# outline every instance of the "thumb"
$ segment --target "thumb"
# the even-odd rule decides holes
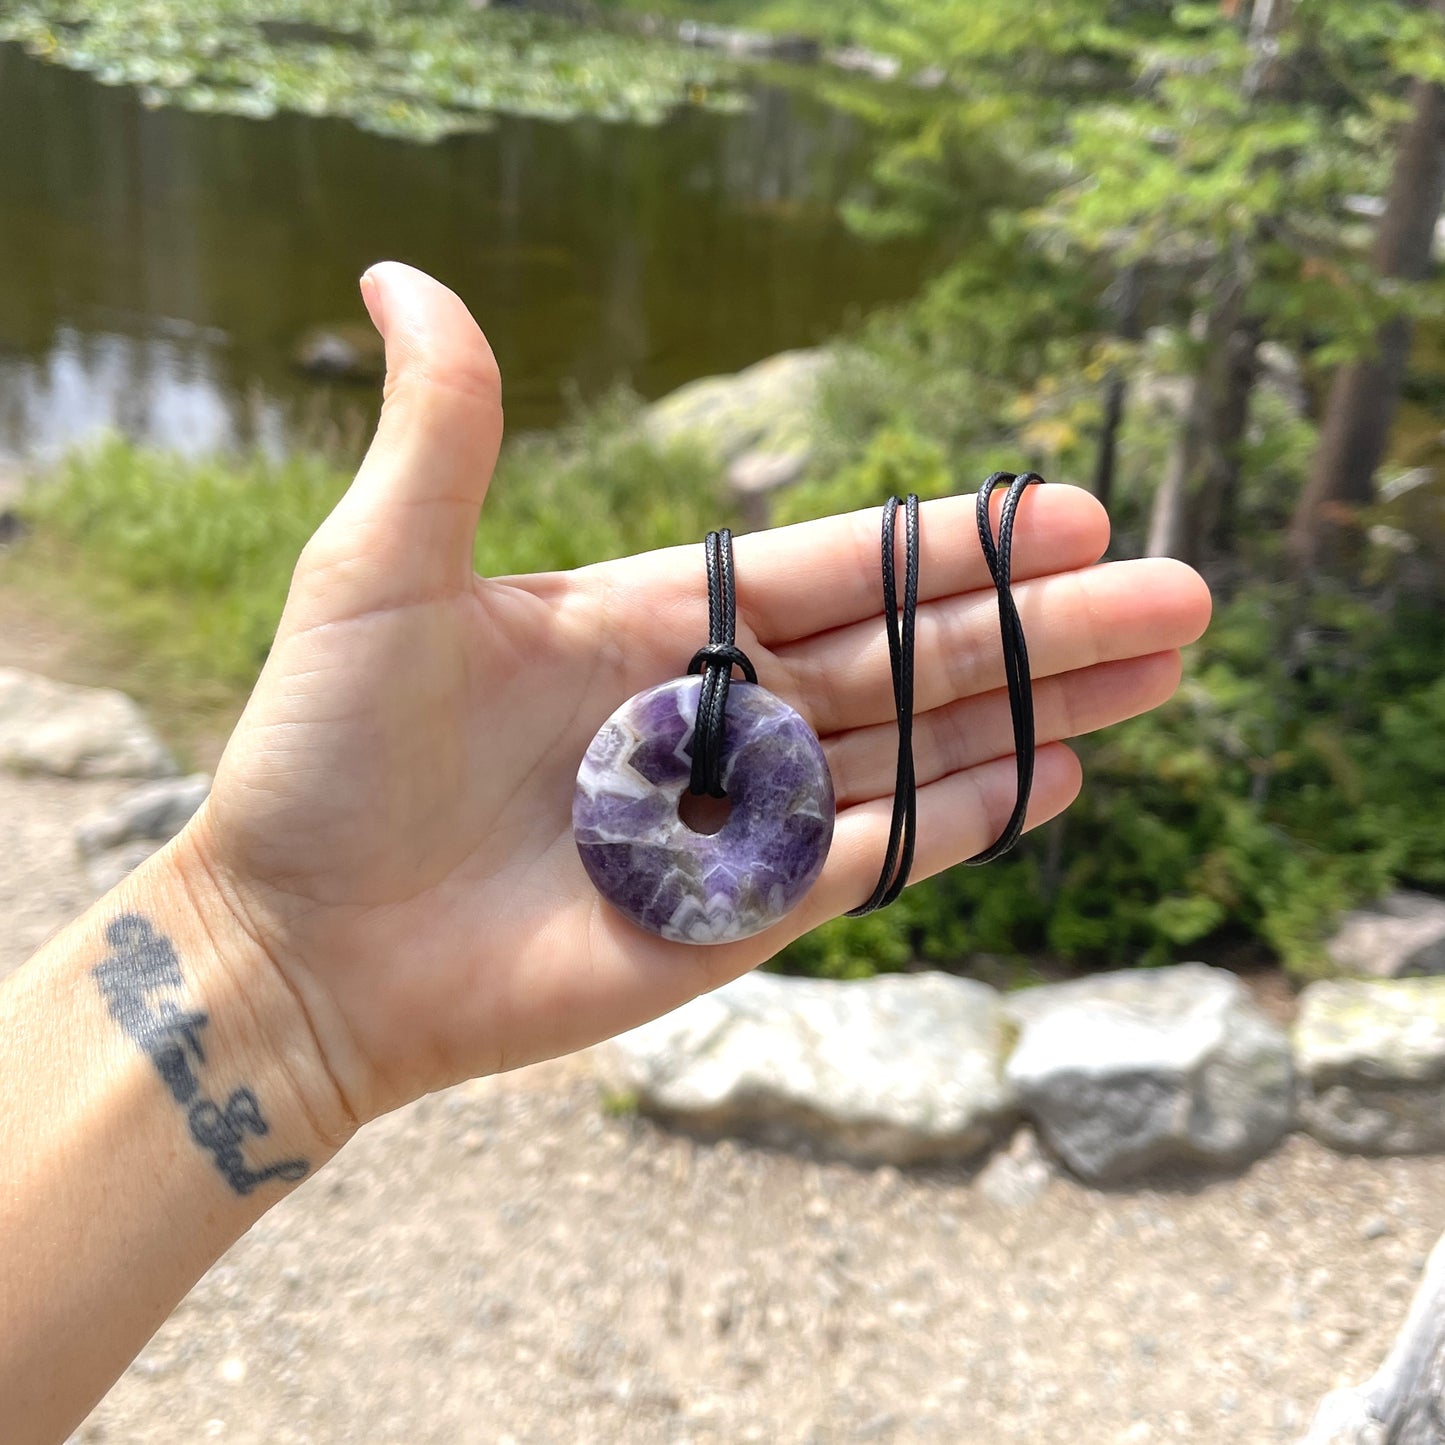
[[[446,594],[471,585],[473,540],[482,503],[494,469],[502,433],[501,382],[491,348],[461,299],[424,272],[396,262],[382,262],[370,268],[361,279],[362,298],[385,344],[386,374],[382,409],[375,435],[354,481],[310,547],[312,561],[340,560],[349,583],[362,589],[362,596],[334,601],[378,607]]]

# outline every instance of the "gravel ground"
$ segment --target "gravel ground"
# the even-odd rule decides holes
[[[43,777],[18,779],[0,769],[0,979],[24,961],[59,927],[83,911],[95,897],[85,880],[73,840],[74,823],[88,812],[108,804],[135,784],[114,780],[74,781]]]
[[[378,1122],[262,1222],[201,1281],[75,1438],[114,1445],[184,1445],[215,1439],[243,1445],[533,1445],[825,1442],[1270,1442],[1296,1439],[1322,1391],[1368,1374],[1390,1343],[1432,1240],[1445,1228],[1445,1161],[1343,1159],[1299,1138],[1240,1178],[1160,1180],[1131,1192],[1098,1192],[1057,1177],[1037,1202],[1008,1209],[988,1203],[966,1173],[867,1171],[724,1143],[706,1146],[600,1109],[583,1059],[452,1089]],[[0,777],[0,974],[88,901],[69,841],[74,819],[125,785]]]
[[[563,1070],[451,1090],[378,1123],[277,1209],[202,1281],[78,1435],[83,1442],[395,1442],[399,1445],[741,1442],[1260,1442],[1295,1439],[1323,1390],[1368,1373],[1386,1347],[1445,1214],[1440,1161],[1339,1159],[1300,1139],[1240,1178],[1103,1194],[1057,1179],[1035,1205],[1009,1211],[987,1204],[965,1176],[863,1171],[733,1145],[702,1145],[599,1111],[590,1083]]]

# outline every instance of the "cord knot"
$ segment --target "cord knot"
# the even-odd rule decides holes
[[[703,672],[709,666],[725,667],[729,670],[735,666],[741,669],[747,681],[754,683],[758,680],[755,668],[746,654],[734,645],[722,643],[709,643],[696,651],[687,670],[689,676]]]
[[[689,675],[701,673],[702,679],[692,745],[691,793],[719,798],[727,795],[722,781],[726,704],[733,666],[739,666],[748,682],[757,683],[757,674],[750,660],[736,645],[736,599],[732,535],[729,529],[708,532],[705,541],[706,572],[709,608],[709,642],[695,654],[688,668]]]

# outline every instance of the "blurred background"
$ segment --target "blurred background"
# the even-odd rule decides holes
[[[382,359],[355,290],[368,263],[392,256],[430,270],[462,294],[490,337],[505,378],[509,436],[476,554],[484,573],[560,567],[699,537],[712,525],[771,525],[880,502],[887,494],[968,492],[992,469],[1030,469],[1093,489],[1115,517],[1112,557],[1171,554],[1202,568],[1217,592],[1216,618],[1171,705],[1081,744],[1088,784],[1078,804],[997,864],[928,881],[887,912],[820,928],[778,960],[782,972],[839,978],[938,968],[1005,987],[1198,959],[1236,972],[1269,1013],[1288,1023],[1300,988],[1343,968],[1340,936],[1360,907],[1429,919],[1445,941],[1445,292],[1436,266],[1445,186],[1445,3],[1404,0],[619,0],[533,5],[427,0],[0,0],[0,662],[121,687],[141,700],[188,764],[210,767],[264,658],[297,552],[348,480],[376,415]],[[314,1439],[1044,1439],[1072,1429],[1038,1386],[1016,1390],[1016,1432],[944,1424],[931,1435],[902,1406],[855,1404],[835,1435],[827,1412],[673,1429],[664,1405],[622,1401],[618,1423],[431,1433],[320,1426]],[[1204,1431],[1232,1413],[1211,1394],[1181,1427],[1164,1406],[1097,1439],[1288,1439],[1299,1412]],[[935,1230],[882,1184],[792,1161],[786,1187]],[[1436,1197],[1439,1176],[1363,1174],[1349,1188]],[[1287,1317],[1326,1366],[1355,1335]],[[724,1156],[711,1187],[741,1188],[761,1164]],[[1126,1376],[1152,1371],[1150,1348],[1125,1342]],[[1102,1238],[1139,1233],[1113,1202]],[[1303,1208],[1316,1159],[1284,1190]],[[10,884],[17,918],[43,878]],[[1081,1395],[1086,1413],[1111,1394],[1099,1380]],[[625,1152],[636,1122],[608,1121]],[[511,1094],[484,1107],[516,1122]]]
[[[1002,865],[933,883],[878,918],[835,925],[793,950],[786,965],[840,976],[989,954],[1080,966],[1197,954],[1311,974],[1337,912],[1393,886],[1445,886],[1441,589],[1445,323],[1430,260],[1441,197],[1441,15],[1407,3],[1010,3],[811,4],[705,0],[676,12],[618,1],[583,11],[329,0],[1,4],[0,13],[0,456],[49,477],[28,508],[33,540],[6,564],[11,586],[94,598],[93,625],[140,659],[140,690],[206,752],[262,661],[295,553],[353,465],[374,415],[380,354],[356,302],[355,277],[374,258],[400,256],[448,280],[482,320],[504,369],[511,441],[478,560],[489,571],[565,565],[697,536],[717,520],[781,521],[873,503],[890,492],[967,490],[997,466],[1092,486],[1115,514],[1114,554],[1170,553],[1205,568],[1222,606],[1177,704],[1089,746],[1086,798]],[[802,348],[758,386],[646,411],[674,387]]]

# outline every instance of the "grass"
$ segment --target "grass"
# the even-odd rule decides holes
[[[3,584],[15,597],[93,639],[103,667],[114,660],[128,687],[165,715],[201,728],[204,717],[235,713],[265,661],[297,558],[306,541],[348,484],[352,467],[339,458],[312,453],[275,460],[257,455],[188,460],[112,438],[70,454],[32,486],[24,507],[31,535],[5,559]],[[506,448],[475,547],[479,569],[490,575],[562,568],[698,538],[729,518],[717,470],[701,453],[684,446],[655,448],[641,435],[635,400],[618,395],[556,435],[520,439]]]
[[[63,613],[80,629],[137,662],[137,688],[185,713],[226,704],[248,690],[264,661],[298,553],[344,486],[344,475],[321,457],[188,461],[111,439],[71,455],[33,487],[24,507],[33,533],[7,564],[15,586]]]

